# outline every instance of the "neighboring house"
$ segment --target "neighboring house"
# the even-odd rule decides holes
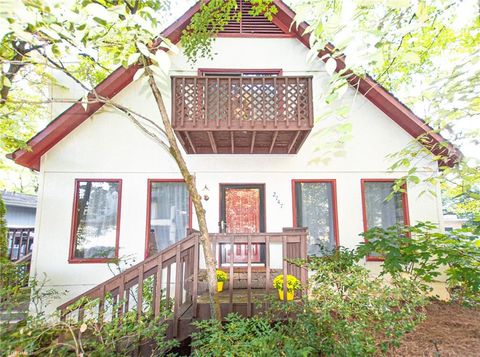
[[[444,227],[445,231],[450,231],[463,228],[463,227],[468,221],[468,219],[460,218],[456,216],[458,215],[452,214],[444,214],[443,217],[444,223]]]
[[[213,59],[200,58],[195,65],[189,63],[182,51],[169,53],[172,68],[159,84],[187,163],[204,198],[203,202],[219,266],[230,272],[233,293],[237,279],[249,288],[270,287],[271,278],[280,271],[296,274],[304,281],[305,273],[284,262],[285,257],[304,257],[338,245],[353,248],[363,240],[359,234],[372,227],[414,223],[420,221],[443,222],[439,187],[431,187],[438,196],[420,195],[426,184],[412,185],[389,201],[385,201],[395,179],[404,175],[403,171],[388,171],[391,162],[386,156],[402,149],[414,139],[432,129],[380,85],[368,77],[351,79],[361,95],[356,96],[356,89],[350,88],[345,99],[351,106],[352,139],[343,144],[344,154],[324,160],[320,133],[339,120],[331,117],[314,125],[314,118],[326,110],[321,95],[329,78],[322,59],[308,61],[309,42],[302,23],[297,30],[290,26],[295,15],[282,1],[274,0],[279,10],[271,23],[262,17],[252,18],[242,3],[244,14],[242,22],[229,24],[213,44]],[[100,104],[90,104],[86,111],[79,102],[69,108],[28,142],[31,150],[19,150],[10,156],[19,164],[40,171],[38,234],[32,264],[32,274],[47,274],[48,286],[69,291],[63,302],[90,289],[89,296],[102,297],[108,291],[122,297],[149,276],[155,276],[156,287],[175,299],[176,317],[188,301],[194,305],[194,316],[205,310],[196,296],[203,292],[198,269],[204,266],[202,255],[198,256],[198,236],[193,233],[185,239],[191,228],[198,228],[189,195],[176,164],[166,151],[138,129],[126,116]],[[137,67],[117,70],[96,88],[100,94],[161,123],[155,102],[145,80],[132,81]],[[113,276],[107,265],[111,259],[129,256],[144,262],[104,285],[97,286]],[[199,8],[197,4],[162,33],[177,44],[182,31]],[[418,174],[430,175],[438,167],[429,157],[418,162]],[[445,141],[439,134],[430,133],[431,145]],[[458,158],[458,153],[452,149],[446,164],[451,166]],[[366,264],[373,269],[379,266],[378,258],[372,257]],[[308,227],[308,244],[301,227]],[[253,312],[251,305],[245,303],[247,315]],[[435,155],[443,149],[429,147]]]
[[[17,260],[21,258],[32,251],[33,245],[36,210],[38,196],[13,192],[2,191],[1,195],[4,201],[6,208],[6,219],[8,231],[8,252],[10,259]]]

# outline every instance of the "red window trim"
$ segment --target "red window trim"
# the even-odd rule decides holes
[[[204,76],[206,72],[207,73],[239,73],[243,74],[245,73],[249,73],[268,74],[276,75],[280,76],[283,75],[283,70],[278,68],[274,69],[270,68],[271,69],[259,69],[237,68],[233,69],[217,68],[198,68],[198,76]]]
[[[333,214],[334,232],[334,236],[336,247],[340,247],[339,232],[338,215],[337,194],[336,183],[336,179],[292,179],[291,187],[292,191],[292,215],[293,227],[297,227],[296,197],[295,187],[296,183],[330,183],[332,186],[332,196]]]
[[[394,183],[396,180],[396,178],[391,179],[385,178],[370,178],[368,179],[361,179],[361,184],[362,206],[363,223],[364,233],[368,230],[367,218],[366,209],[365,183],[370,182],[389,182]],[[404,192],[402,192],[402,198],[404,217],[404,225],[408,226],[410,225],[408,201],[407,187],[405,183],[403,186]],[[365,261],[370,261],[374,262],[375,261],[380,262],[384,261],[384,258],[378,257],[367,256]],[[367,242],[366,238],[364,242]]]
[[[121,213],[122,189],[122,179],[102,178],[83,178],[79,179],[75,179],[74,190],[74,195],[72,213],[72,219],[70,239],[69,254],[68,263],[72,264],[83,263],[108,263],[118,258],[119,254],[119,243],[120,235]],[[76,213],[79,196],[79,186],[80,182],[114,182],[118,183],[118,195],[117,216],[116,231],[115,252],[115,256],[112,258],[76,258],[74,253],[75,249],[76,241],[77,214]]]
[[[146,219],[145,241],[144,256],[145,260],[148,256],[148,251],[150,236],[150,219],[151,211],[150,213],[151,199],[151,191],[152,183],[170,183],[181,182],[185,183],[185,179],[147,179],[147,196]],[[192,227],[192,200],[189,192],[189,220],[188,225],[191,230]]]

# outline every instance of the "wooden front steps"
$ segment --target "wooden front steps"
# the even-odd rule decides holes
[[[181,341],[190,336],[193,330],[192,321],[211,318],[206,286],[201,277],[201,251],[198,232],[192,231],[187,237],[171,246],[84,293],[59,306],[62,320],[71,319],[81,321],[85,315],[108,319],[114,316],[120,317],[128,311],[136,311],[139,317],[147,310],[152,311],[155,317],[160,316],[162,306],[168,304],[173,316],[168,322],[167,338],[175,338]],[[223,265],[222,269],[230,275],[225,289],[220,295],[223,316],[231,312],[236,312],[245,316],[253,316],[266,307],[258,308],[255,303],[276,292],[272,285],[273,278],[278,275],[295,275],[305,286],[307,279],[307,271],[288,262],[294,259],[305,259],[307,250],[307,230],[295,228],[285,228],[283,232],[269,233],[210,234],[215,254],[218,259],[221,246],[226,244],[233,248],[237,244],[247,245],[250,253],[253,245],[265,245],[265,265],[260,268],[252,264],[250,254],[246,266],[238,267],[232,262]],[[271,250],[277,259],[278,254],[282,254],[281,264],[276,258],[277,267],[273,268],[270,260]],[[260,280],[258,273],[265,275]],[[90,309],[86,313],[87,303]]]

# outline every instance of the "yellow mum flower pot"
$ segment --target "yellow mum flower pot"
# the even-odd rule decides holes
[[[223,290],[224,283],[223,281],[221,282],[217,282],[217,290],[218,292],[222,292]]]
[[[287,301],[292,301],[294,298],[294,291],[288,291],[287,289]],[[284,293],[283,289],[278,289],[278,293],[279,297],[280,300],[284,300]]]

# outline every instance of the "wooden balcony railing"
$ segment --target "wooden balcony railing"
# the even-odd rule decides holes
[[[296,153],[313,126],[312,76],[291,77],[283,76],[244,77],[206,76],[190,76],[188,77],[172,77],[172,124],[187,153]]]
[[[169,337],[184,338],[188,336],[192,328],[190,324],[193,319],[205,319],[211,317],[208,304],[199,298],[207,292],[199,285],[200,257],[199,232],[193,232],[184,239],[116,276],[58,307],[61,313],[62,319],[74,319],[80,321],[85,317],[87,304],[91,308],[94,301],[95,318],[107,320],[134,310],[139,317],[149,311],[156,317],[160,315],[161,307],[165,306],[173,312],[173,318],[169,322]],[[275,274],[292,274],[298,277],[305,287],[307,279],[307,271],[290,263],[284,259],[306,258],[307,244],[306,231],[289,230],[279,233],[238,234],[211,234],[212,242],[216,253],[219,244],[246,244],[250,247],[254,244],[266,244],[265,285],[261,290],[266,294],[273,289],[271,282]],[[246,268],[248,278],[247,299],[241,303],[247,316],[254,314],[254,299],[252,291],[252,266],[250,252]],[[234,262],[228,268],[230,279],[228,283],[228,302],[222,304],[222,310],[226,313],[234,310],[234,305],[239,305],[235,295]],[[282,251],[282,267],[280,272],[270,268],[270,254],[273,243]],[[91,318],[91,309],[87,315]],[[150,288],[150,294],[145,292]]]

